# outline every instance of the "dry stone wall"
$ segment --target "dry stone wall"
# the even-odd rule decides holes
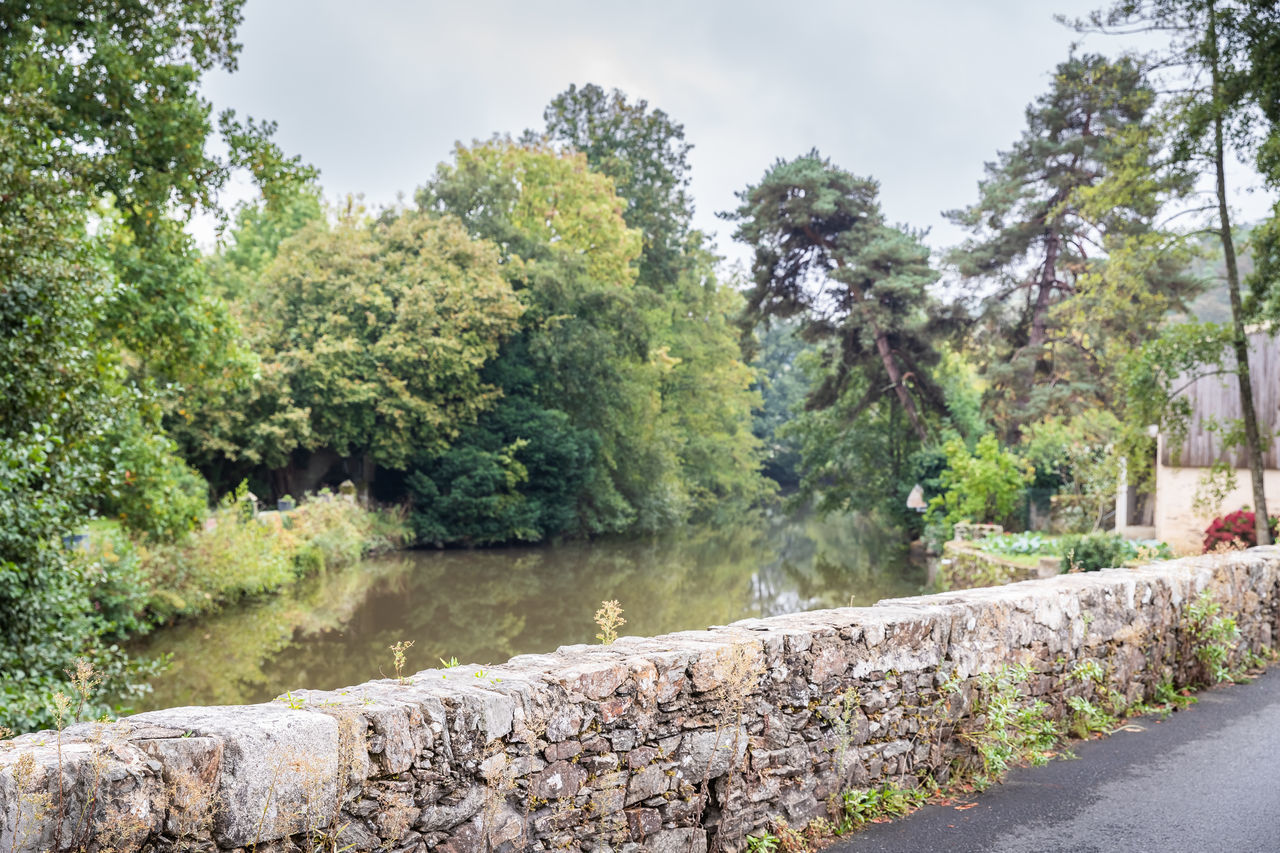
[[[980,690],[977,675],[1021,662],[1034,668],[1026,690],[1061,715],[1068,697],[1085,687],[1067,675],[1081,663],[1096,662],[1108,685],[1131,701],[1150,696],[1160,681],[1183,683],[1199,675],[1186,606],[1205,590],[1240,623],[1243,650],[1277,646],[1280,597],[1280,549],[1259,550],[883,602],[873,607],[815,611],[651,638],[622,638],[610,646],[572,646],[551,654],[519,656],[498,667],[432,670],[335,691],[306,691],[258,706],[174,709],[18,737],[0,745],[0,850],[178,851],[424,850],[735,850],[775,815],[796,823],[824,814],[830,794],[889,781],[910,787],[927,773],[942,781],[969,749],[960,734],[973,725]]]

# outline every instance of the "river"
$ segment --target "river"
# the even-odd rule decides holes
[[[143,655],[172,654],[171,666],[153,681],[153,692],[131,703],[136,711],[185,705],[258,703],[298,688],[334,689],[393,674],[391,644],[412,640],[405,672],[440,666],[441,659],[457,658],[462,663],[497,664],[516,654],[551,651],[564,644],[595,642],[593,615],[603,600],[618,599],[627,621],[618,634],[652,635],[810,609],[873,603],[881,598],[916,594],[926,581],[923,567],[910,562],[898,536],[858,516],[763,517],[731,528],[689,530],[650,541],[629,539],[499,549],[401,552],[307,579],[280,594],[154,632],[132,649]]]

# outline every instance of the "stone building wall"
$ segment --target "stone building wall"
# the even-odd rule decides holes
[[[958,735],[974,725],[981,692],[976,675],[1020,662],[1034,668],[1025,690],[1061,715],[1068,697],[1087,688],[1067,675],[1081,663],[1096,662],[1110,687],[1131,701],[1150,696],[1159,682],[1184,683],[1199,676],[1186,607],[1204,590],[1240,623],[1243,650],[1277,646],[1280,597],[1280,549],[1266,549],[883,602],[873,607],[815,611],[651,638],[622,638],[610,646],[572,646],[547,655],[522,655],[498,667],[432,670],[329,692],[308,691],[258,706],[176,709],[142,714],[119,721],[27,735],[0,744],[0,850],[226,851],[349,850],[442,851],[547,849],[685,851],[743,848],[746,836],[777,815],[797,824],[825,813],[830,794],[892,781],[910,787],[927,773],[942,781],[969,749]]]

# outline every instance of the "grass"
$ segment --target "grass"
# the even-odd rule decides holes
[[[371,554],[399,547],[407,538],[408,526],[398,514],[368,509],[343,498],[321,494],[287,513],[269,512],[250,518],[239,504],[225,505],[210,513],[204,526],[172,544],[130,540],[116,522],[100,521],[91,526],[89,546],[83,556],[98,579],[98,604],[113,616],[121,637],[144,632],[153,625],[205,613],[227,604],[277,591],[301,577],[352,564]]]

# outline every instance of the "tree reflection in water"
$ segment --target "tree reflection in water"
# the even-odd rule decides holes
[[[152,708],[191,704],[232,704],[265,701],[288,690],[306,687],[330,690],[390,674],[390,645],[412,639],[406,672],[439,665],[439,658],[497,664],[516,654],[550,651],[561,645],[592,642],[597,629],[591,618],[602,600],[619,599],[626,612],[625,634],[652,635],[801,610],[872,603],[880,598],[915,594],[924,582],[923,568],[910,564],[898,534],[863,516],[763,517],[729,528],[688,530],[681,535],[649,540],[609,540],[561,545],[469,551],[410,551],[308,579],[278,598],[257,602],[154,633],[137,650],[145,654],[173,653],[173,663],[143,705]]]

